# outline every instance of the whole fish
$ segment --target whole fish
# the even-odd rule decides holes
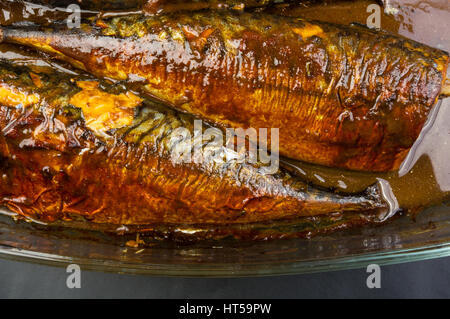
[[[329,166],[368,171],[383,171],[397,169],[418,136],[430,110],[442,92],[448,61],[447,53],[398,36],[356,25],[346,26],[254,13],[200,12],[193,14],[175,14],[156,16],[135,15],[101,20],[92,25],[82,25],[80,29],[68,29],[63,24],[44,29],[31,27],[15,28],[3,27],[1,37],[3,41],[31,46],[47,52],[97,76],[123,81],[131,87],[180,110],[192,113],[222,127],[245,128],[279,128],[279,153],[286,157]]]
[[[137,225],[153,223],[177,223],[188,224],[205,223],[218,224],[241,223],[326,215],[334,212],[358,215],[358,220],[377,214],[384,214],[389,210],[377,184],[360,194],[346,196],[313,188],[281,169],[268,175],[265,170],[268,164],[257,162],[253,164],[233,158],[227,159],[224,154],[236,152],[221,144],[211,143],[211,136],[203,136],[200,143],[194,129],[194,116],[183,114],[143,99],[119,85],[96,80],[84,75],[73,75],[49,69],[48,64],[41,73],[27,67],[0,61],[0,152],[2,181],[0,185],[0,202],[19,214],[40,221],[70,220],[85,219],[98,223]],[[199,145],[203,159],[195,163],[180,161],[174,154],[187,154],[193,145]]]

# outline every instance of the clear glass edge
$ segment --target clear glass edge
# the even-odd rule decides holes
[[[27,250],[8,247],[0,245],[0,258],[16,261],[21,261],[52,266],[64,267],[70,264],[78,264],[82,269],[96,271],[119,273],[179,277],[244,277],[267,276],[302,274],[363,268],[370,264],[388,265],[425,260],[450,256],[450,243],[445,243],[414,248],[392,250],[383,252],[369,253],[340,258],[329,258],[321,260],[294,262],[290,263],[282,262],[278,264],[271,263],[266,265],[260,263],[243,265],[239,264],[188,264],[143,264],[101,260],[97,259],[87,259],[43,253]]]

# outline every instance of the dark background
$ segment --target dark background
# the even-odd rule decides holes
[[[67,289],[66,284],[67,273],[65,269],[5,260],[0,259],[0,298],[148,298],[335,298],[378,298],[382,297],[393,298],[450,298],[450,257],[438,259],[381,267],[381,289],[368,289],[366,285],[367,274],[365,269],[302,275],[253,278],[214,279],[202,278],[166,278],[81,271],[81,289]]]

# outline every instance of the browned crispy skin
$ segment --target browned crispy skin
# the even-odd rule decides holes
[[[95,26],[84,26],[79,30],[67,30],[57,27],[49,31],[26,29],[4,29],[3,40],[38,47],[98,76],[127,81],[133,86],[181,110],[189,112],[225,127],[244,128],[280,128],[279,150],[282,156],[329,166],[368,171],[383,171],[396,169],[418,136],[429,111],[439,96],[448,62],[448,55],[444,52],[401,37],[357,26],[345,26],[258,14],[240,14],[203,12],[189,15],[180,14],[146,17],[137,15],[101,21]]]
[[[35,3],[43,5],[48,5],[58,7],[66,7],[72,4],[78,4],[82,9],[95,10],[115,10],[140,9],[148,2],[153,0],[29,0],[23,2]]]
[[[55,8],[26,1],[8,0],[0,0],[0,9],[2,13],[0,16],[0,25],[10,25],[16,23],[29,23],[27,22],[37,23],[41,25],[47,25],[56,22],[64,22],[73,12],[65,10],[67,8]],[[88,18],[94,16],[99,13],[83,10],[81,13],[82,18]],[[74,4],[74,1],[69,2]]]
[[[1,165],[0,202],[20,214],[43,221],[66,220],[83,217],[97,223],[138,225],[152,223],[213,223],[217,224],[253,222],[284,218],[322,215],[334,212],[349,213],[384,213],[387,208],[376,186],[370,187],[365,194],[344,196],[316,189],[291,176],[282,169],[272,175],[264,174],[264,163],[248,164],[233,160],[222,162],[207,156],[199,164],[175,162],[171,156],[174,149],[184,149],[192,137],[181,138],[177,128],[187,128],[192,134],[194,117],[153,104],[143,104],[133,114],[123,108],[126,101],[139,101],[134,95],[118,87],[102,83],[97,87],[94,81],[81,75],[73,78],[60,74],[37,74],[24,67],[13,68],[0,62],[0,128],[2,133],[0,143]],[[105,112],[112,112],[105,123],[123,120],[132,115],[131,123],[100,132],[87,127],[99,128],[97,115],[89,116],[98,107]],[[212,146],[205,143],[202,148],[223,153],[223,146]],[[72,104],[83,105],[79,102],[89,101],[81,110]]]
[[[19,23],[30,22],[42,25],[46,25],[57,22],[65,22],[67,18],[71,17],[73,11],[67,9],[68,5],[75,4],[80,5],[81,10],[80,14],[82,19],[88,19],[96,16],[121,15],[127,15],[131,13],[141,11],[147,14],[162,14],[183,11],[195,11],[207,9],[214,10],[236,10],[240,11],[246,8],[254,10],[260,10],[265,9],[272,14],[288,15],[293,16],[296,12],[298,17],[299,9],[309,8],[319,5],[325,5],[344,2],[350,4],[354,1],[347,0],[308,0],[300,1],[246,0],[198,0],[194,1],[176,0],[133,0],[129,1],[115,0],[102,1],[92,0],[75,1],[71,0],[31,0],[27,1],[17,0],[0,0],[0,8],[3,14],[0,14],[0,25],[4,26]]]
[[[263,7],[274,3],[274,0],[206,0],[194,1],[172,0],[148,0],[143,7],[143,8],[146,13],[167,13],[181,11],[193,11],[205,9],[227,9],[242,10],[246,8]]]
[[[80,0],[76,1],[70,0],[30,0],[27,2],[60,7],[66,7],[71,4],[77,4],[83,9],[103,11],[106,10],[143,10],[148,13],[153,13],[171,12],[185,10],[218,9],[241,9],[267,6],[276,2],[279,3],[284,1],[264,0],[193,0],[189,1],[183,0],[101,0]],[[307,3],[312,1],[303,1]]]
[[[55,6],[65,7],[71,4],[78,4],[83,9],[96,10],[100,11],[107,10],[126,10],[133,9],[138,10],[142,9],[148,13],[166,13],[187,10],[192,11],[206,9],[234,9],[241,10],[245,8],[253,8],[264,7],[276,4],[294,4],[304,6],[309,6],[319,4],[328,4],[342,2],[353,2],[359,0],[105,0],[41,0],[30,0],[26,2]]]
[[[354,2],[359,0],[193,0],[189,1],[183,0],[147,0],[142,7],[144,12],[148,14],[162,14],[181,11],[195,11],[208,9],[209,10],[238,10],[251,9],[258,10],[275,6],[291,5],[304,8],[319,5],[326,5],[344,2]]]
[[[71,17],[73,11],[67,10],[67,7],[72,4],[77,4],[81,6],[80,18],[87,19],[100,15],[104,16],[111,15],[125,15],[130,14],[130,11],[142,11],[148,14],[160,14],[181,11],[193,11],[205,9],[221,9],[225,10],[229,9],[240,10],[244,8],[254,8],[256,9],[272,7],[274,0],[249,0],[245,1],[237,0],[209,0],[195,1],[173,0],[134,0],[130,1],[114,0],[105,1],[89,0],[80,1],[66,0],[31,0],[27,1],[17,0],[0,0],[0,9],[3,14],[0,14],[0,25],[11,25],[17,23],[31,22],[41,25],[46,25],[57,22],[65,22],[67,18]],[[333,2],[340,2],[346,0],[335,0],[321,1],[317,0],[305,1],[297,4],[296,7],[308,7],[313,4]],[[285,10],[279,9],[274,9],[274,12],[279,13],[285,12]],[[278,1],[277,4],[285,2]]]
[[[193,1],[179,0],[147,0],[141,7],[144,13],[149,14],[164,14],[185,11],[212,10],[231,10],[242,11],[247,9],[252,10],[261,10],[274,8],[273,12],[280,13],[284,13],[289,10],[289,6],[300,8],[307,8],[319,5],[328,5],[345,2],[351,3],[360,0],[197,0]],[[285,6],[285,10],[281,9]],[[382,5],[381,1],[378,2]]]

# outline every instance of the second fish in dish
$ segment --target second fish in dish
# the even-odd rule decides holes
[[[282,156],[328,166],[367,171],[384,171],[397,169],[418,136],[430,110],[443,91],[448,58],[445,52],[401,37],[359,26],[347,26],[260,14],[217,12],[201,12],[193,14],[174,14],[148,17],[140,15],[114,18],[84,25],[79,29],[68,29],[64,24],[45,29],[30,27],[2,29],[1,40],[31,46],[47,52],[97,76],[124,81],[132,87],[183,111],[189,112],[223,127],[244,128],[279,128],[279,151]]]

